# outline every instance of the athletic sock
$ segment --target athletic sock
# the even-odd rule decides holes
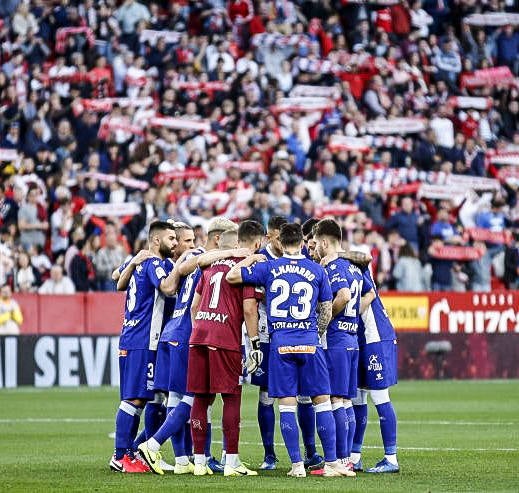
[[[206,394],[199,395],[195,395],[194,401],[191,413],[191,430],[194,448],[195,456],[203,454],[205,458],[205,445],[207,429],[207,410],[214,397]]]
[[[192,438],[191,425],[190,421],[185,423],[184,432],[184,447],[186,455],[191,456],[193,456],[193,442]]]
[[[226,463],[229,464],[229,457],[234,454],[238,454],[238,449],[240,425],[240,416],[241,394],[222,394],[223,408],[222,422],[223,432],[225,439],[226,459]]]
[[[207,429],[204,450],[204,454],[205,452],[206,457],[210,458],[211,457],[211,453],[212,431],[212,406],[209,406],[207,412]]]
[[[333,415],[330,400],[323,403],[315,405],[315,411],[317,432],[319,436],[322,446],[323,446],[324,458],[326,462],[333,462],[337,460],[336,447],[336,429],[334,417]]]
[[[385,402],[387,403],[380,404],[376,406],[377,412],[379,416],[382,439],[386,456],[392,456],[396,454],[397,448],[397,421],[395,412],[391,402]]]
[[[167,416],[163,424],[156,432],[153,437],[158,443],[162,444],[169,438],[184,428],[184,424],[189,418],[191,410],[191,406],[182,400]]]
[[[134,437],[133,443],[132,446],[132,450],[135,451],[138,449],[138,446],[146,441],[146,432],[144,428],[139,435],[135,438],[135,437],[137,433],[140,421],[140,415],[135,417],[134,424],[134,428],[132,429],[131,436]]]
[[[240,464],[240,462],[238,454],[226,454],[226,465],[231,466],[229,467],[235,468],[239,466]]]
[[[295,415],[296,411],[296,405],[279,405],[280,419],[280,427],[284,442],[289,456],[292,463],[297,463],[302,461],[299,445],[299,432]]]
[[[347,457],[350,457],[352,450],[354,436],[356,429],[356,425],[355,414],[352,403],[348,401],[344,406],[348,423],[347,451]]]
[[[130,450],[133,442],[132,432],[135,428],[135,420],[140,418],[139,408],[131,403],[126,401],[122,401],[116,414],[115,433],[115,458],[118,460],[122,459],[125,454]],[[137,430],[138,428],[138,422],[137,424]]]
[[[297,408],[299,426],[300,426],[307,459],[316,455],[315,438],[316,416],[313,404],[311,402],[307,403],[298,403]]]
[[[275,415],[274,406],[272,405],[265,405],[258,401],[258,421],[263,445],[265,452],[265,456],[271,455],[275,456],[274,441]]]
[[[342,401],[332,403],[332,410],[336,428],[336,452],[337,458],[342,459],[348,457],[347,447],[348,429],[348,423],[346,411]]]
[[[157,431],[160,427],[164,420],[164,414],[166,409],[161,403],[149,402],[146,405],[144,415],[145,420],[145,424],[146,438],[148,439],[152,437]]]
[[[367,425],[368,408],[367,404],[362,404],[360,405],[355,405],[353,406],[355,417],[356,426],[352,446],[352,460],[355,464],[357,461],[353,460],[354,454],[360,454],[362,446]]]

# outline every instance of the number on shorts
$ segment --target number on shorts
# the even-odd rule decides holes
[[[222,279],[224,272],[218,272],[211,276],[209,283],[213,286],[213,290],[211,296],[209,304],[209,308],[217,308],[219,300]]]
[[[311,302],[313,295],[313,288],[311,284],[302,281],[296,282],[291,288],[287,281],[283,279],[277,279],[272,282],[269,292],[276,293],[280,292],[272,301],[270,310],[271,316],[279,318],[286,318],[289,311],[292,318],[299,320],[305,319],[309,317],[312,307]],[[278,306],[287,301],[291,293],[298,296],[297,305],[290,306],[289,310],[281,309]]]
[[[346,304],[345,315],[349,317],[355,317],[358,315],[356,311],[356,307],[358,298],[362,290],[363,282],[362,280],[358,281],[359,280],[354,280],[351,284],[350,288],[351,294],[351,298],[347,305]]]
[[[151,362],[149,363],[148,364],[148,369],[147,376],[149,379],[153,379],[154,377],[154,366],[152,362]]]
[[[129,283],[128,297],[127,304],[127,311],[131,313],[134,309],[136,304],[136,296],[137,288],[135,278],[132,276]]]

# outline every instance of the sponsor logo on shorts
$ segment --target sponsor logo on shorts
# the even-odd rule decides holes
[[[377,373],[376,378],[377,381],[383,380],[383,377],[381,373]]]
[[[179,343],[178,341],[169,341],[168,344],[172,345],[172,346],[176,347],[180,344]]]
[[[120,349],[118,353],[119,357],[126,357],[128,353],[128,351],[126,350]]]
[[[260,368],[258,368],[254,373],[254,375],[258,377],[262,376],[265,372]]]
[[[379,372],[383,370],[383,366],[378,360],[378,356],[379,355],[373,354],[369,356],[369,360],[368,371],[375,371]]]
[[[154,390],[154,381],[152,380],[147,380],[147,390],[150,391]]]
[[[298,354],[314,354],[316,351],[316,346],[311,345],[300,345],[296,346],[282,346],[278,347],[278,353],[281,354],[289,354],[293,353]]]

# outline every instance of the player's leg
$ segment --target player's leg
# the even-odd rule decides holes
[[[298,366],[296,358],[293,354],[287,353],[281,353],[279,349],[271,344],[269,358],[268,389],[269,396],[279,399],[280,426],[281,432],[292,466],[291,470],[286,475],[296,477],[306,477],[306,473],[299,446],[299,431],[296,418],[297,402],[296,398],[298,387]]]
[[[312,399],[308,396],[297,395],[297,413],[299,426],[301,430],[305,452],[305,467],[309,469],[318,468],[322,466],[323,458],[316,452],[315,439],[316,417]]]
[[[217,348],[209,351],[210,383],[210,392],[214,394],[218,393],[222,395],[223,405],[222,425],[226,452],[224,471],[224,476],[258,475],[256,471],[249,470],[241,462],[238,453],[239,432],[240,424],[241,389],[242,365],[242,355],[240,351],[234,351]]]
[[[346,386],[347,390],[346,397],[344,400],[344,406],[346,414],[348,432],[347,439],[347,455],[348,459],[347,464],[353,471],[354,467],[351,457],[354,436],[356,428],[356,422],[352,399],[357,396],[358,374],[358,364],[359,352],[357,348],[352,348],[346,352],[347,356],[347,363]]]
[[[341,462],[337,460],[336,431],[335,420],[333,415],[330,397],[330,387],[329,374],[323,349],[320,347],[316,347],[313,353],[302,354],[300,358],[304,359],[304,364],[299,375],[299,389],[301,393],[307,393],[311,395],[315,410],[317,431],[323,448],[325,463],[323,470],[323,476],[350,476],[355,474],[347,469]]]
[[[395,473],[400,471],[396,456],[397,442],[397,421],[396,414],[389,395],[389,387],[397,383],[397,347],[396,340],[388,340],[369,344],[364,347],[364,366],[366,370],[366,383],[371,399],[375,405],[379,416],[382,439],[384,446],[385,457],[373,467],[365,471],[372,473]]]
[[[326,361],[330,379],[331,399],[332,410],[336,428],[336,446],[337,458],[344,462],[348,456],[347,451],[348,423],[343,396],[347,396],[347,353],[343,347],[329,347],[325,352]]]
[[[258,405],[258,420],[262,442],[264,449],[264,461],[260,467],[260,469],[267,470],[272,470],[276,468],[277,459],[275,454],[274,443],[275,414],[274,407],[274,399],[269,396],[267,387],[260,387]]]
[[[352,444],[352,448],[350,458],[354,466],[354,471],[362,471],[361,451],[363,443],[365,432],[367,425],[368,412],[367,399],[368,391],[364,389],[358,389],[356,397],[352,400],[356,426]]]
[[[139,461],[134,459],[132,453],[132,445],[137,432],[141,414],[147,399],[152,398],[152,391],[148,391],[149,385],[149,373],[153,371],[154,356],[151,351],[129,350],[131,351],[121,350],[119,356],[120,382],[120,393],[121,401],[116,415],[115,434],[115,451],[109,465],[112,470],[122,472],[145,472],[149,470],[146,466]]]

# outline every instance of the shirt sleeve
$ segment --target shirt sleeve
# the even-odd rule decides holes
[[[374,289],[374,287],[371,281],[372,280],[365,276],[364,277],[364,281],[362,284],[361,296],[363,296],[368,293],[372,290]]]
[[[327,269],[331,290],[334,296],[341,288],[350,288],[350,284],[348,280],[344,274],[337,270],[331,270],[329,265]]]
[[[327,275],[323,268],[321,268],[321,278],[318,301],[321,302],[332,301],[333,297],[331,288],[329,280]]]
[[[258,293],[255,286],[250,285],[247,285],[243,286],[243,299],[259,299],[258,297]]]
[[[199,281],[197,282],[195,292],[199,294],[200,296],[202,293],[204,284],[205,276],[203,272],[202,271],[202,275],[200,277]]]
[[[149,261],[148,260],[147,271],[148,278],[156,289],[158,289],[162,280],[167,277],[167,275],[162,262],[158,259],[153,259]]]
[[[244,284],[260,285],[264,286],[267,280],[269,269],[269,262],[260,262],[248,267],[242,267],[241,272],[242,280]]]
[[[118,270],[120,274],[121,274],[128,265],[131,260],[130,258],[129,260],[125,261],[119,268]]]

